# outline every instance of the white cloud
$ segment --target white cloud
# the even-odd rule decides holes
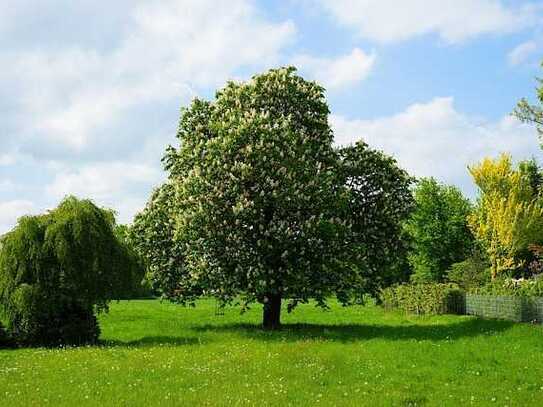
[[[105,163],[88,165],[75,171],[65,170],[56,175],[54,182],[48,186],[47,191],[54,196],[61,198],[68,194],[72,194],[97,198],[101,198],[106,197],[131,183],[142,183],[157,182],[160,177],[160,173],[153,168],[144,165],[118,162],[114,163]]]
[[[0,157],[0,166],[10,166],[15,164],[16,163],[16,159],[15,155],[9,154],[1,154]]]
[[[130,222],[134,214],[144,206],[152,186],[157,186],[163,177],[162,172],[151,166],[125,162],[93,163],[77,169],[63,168],[55,177],[52,183],[46,187],[46,192],[55,203],[67,195],[73,195],[94,200],[97,204],[115,209],[120,213],[122,222]]]
[[[313,78],[322,83],[329,89],[336,89],[359,82],[366,78],[374,65],[375,57],[374,53],[369,54],[358,48],[354,48],[350,54],[343,55],[335,59],[313,57],[308,55],[301,55],[295,58],[293,63],[303,71],[309,73]]]
[[[0,235],[10,230],[15,224],[17,219],[22,216],[31,214],[35,212],[35,207],[33,203],[29,201],[23,200],[14,200],[8,201],[0,202]]]
[[[7,179],[2,179],[4,180],[0,180],[0,192],[9,191],[11,191],[17,188],[17,186],[11,180]]]
[[[459,186],[467,193],[473,196],[474,188],[466,167],[487,156],[496,156],[502,152],[509,152],[517,159],[524,159],[540,154],[537,138],[533,128],[522,124],[512,117],[507,116],[495,122],[489,122],[465,115],[455,110],[452,97],[434,99],[427,103],[410,105],[405,111],[395,115],[371,120],[349,120],[341,116],[331,116],[330,121],[335,133],[336,144],[348,144],[362,139],[371,146],[379,149],[397,158],[401,166],[417,177],[433,176],[445,182]]]
[[[146,104],[174,100],[180,103],[192,96],[190,89],[194,86],[212,86],[222,83],[239,69],[245,67],[260,67],[275,62],[279,52],[293,37],[295,30],[291,22],[270,23],[263,19],[249,0],[235,0],[227,2],[218,2],[210,0],[170,0],[159,2],[143,2],[128,12],[130,17],[123,35],[114,42],[112,49],[100,50],[83,46],[54,49],[37,48],[18,52],[6,52],[0,59],[2,66],[7,67],[0,75],[0,83],[15,83],[18,93],[17,99],[21,109],[20,132],[35,138],[62,143],[76,150],[81,150],[91,143],[94,132],[120,118],[122,113]]]
[[[295,25],[289,20],[271,21],[258,11],[256,0],[234,0],[226,2],[210,0],[117,0],[108,5],[107,13],[103,13],[103,3],[87,0],[74,2],[69,0],[6,0],[0,8],[0,92],[3,96],[0,101],[0,174],[6,168],[11,180],[0,182],[0,202],[26,202],[26,209],[32,200],[36,210],[56,205],[63,196],[73,194],[117,210],[123,223],[130,221],[133,214],[143,206],[153,186],[161,181],[160,159],[167,144],[173,142],[180,107],[196,95],[221,85],[228,79],[276,65],[286,46],[290,45],[296,34]],[[14,223],[18,213],[10,209],[0,220],[0,229]],[[11,150],[17,152],[17,156],[6,154]]]
[[[536,41],[530,40],[532,41],[527,41],[520,44],[510,51],[508,55],[508,60],[511,65],[518,65],[524,62],[532,55],[537,51],[539,47]]]
[[[539,8],[527,3],[517,7],[509,7],[499,0],[340,0],[317,0],[339,23],[354,28],[361,37],[381,42],[393,42],[405,40],[417,36],[432,33],[438,34],[440,38],[449,43],[457,43],[482,34],[507,33],[523,29],[538,22],[536,12]]]

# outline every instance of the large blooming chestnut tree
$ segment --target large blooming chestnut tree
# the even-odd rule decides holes
[[[242,83],[231,82],[218,92],[213,101],[194,100],[182,113],[178,133],[180,147],[168,149],[164,162],[168,172],[167,193],[156,192],[146,208],[136,219],[136,238],[143,242],[143,254],[154,267],[153,278],[166,297],[182,303],[191,303],[201,295],[215,296],[223,304],[239,301],[245,306],[255,301],[263,304],[263,327],[271,329],[279,327],[282,300],[288,301],[288,310],[313,298],[318,305],[325,307],[327,298],[334,295],[345,304],[378,290],[392,266],[401,241],[401,225],[411,209],[410,177],[390,158],[362,143],[339,149],[333,147],[333,135],[328,122],[329,111],[322,87],[297,75],[294,68],[273,69]]]

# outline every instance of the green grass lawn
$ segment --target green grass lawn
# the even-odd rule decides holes
[[[117,405],[135,406],[154,405],[400,405],[505,405],[514,406],[543,405],[543,327],[496,321],[486,321],[462,316],[417,317],[385,312],[374,306],[344,308],[332,303],[332,311],[324,312],[311,306],[302,306],[291,314],[283,314],[284,330],[277,332],[264,332],[259,329],[260,307],[240,316],[238,309],[227,309],[224,316],[215,316],[214,301],[201,301],[195,309],[149,300],[113,303],[109,314],[101,316],[103,345],[68,349],[25,349],[0,351],[0,406],[50,405],[54,406]]]

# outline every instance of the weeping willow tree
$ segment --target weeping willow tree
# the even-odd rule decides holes
[[[119,242],[114,233],[115,219],[112,211],[99,208],[90,201],[68,197],[55,209],[43,215],[22,217],[14,229],[3,237],[0,253],[0,306],[6,319],[8,333],[20,343],[31,344],[83,343],[97,341],[99,330],[95,314],[107,309],[109,300],[124,296],[131,287],[139,270],[124,246]]]
[[[480,191],[480,195],[476,209],[469,221],[473,233],[483,244],[491,262],[491,273],[493,278],[505,273],[517,273],[524,268],[531,244],[540,244],[543,240],[543,202],[540,195],[541,179],[539,169],[534,161],[526,161],[520,164],[518,169],[513,168],[510,156],[505,154],[496,159],[488,158],[469,169],[474,180]]]

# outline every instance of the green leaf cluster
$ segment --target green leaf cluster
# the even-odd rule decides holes
[[[473,209],[470,201],[464,197],[458,188],[441,184],[433,178],[424,178],[419,181],[414,191],[416,207],[406,224],[406,229],[411,241],[411,248],[409,254],[409,261],[413,269],[412,280],[418,282],[444,282],[445,272],[454,264],[467,258],[473,249],[474,239],[468,225],[468,217]]]
[[[531,245],[543,243],[543,201],[540,194],[541,186],[541,172],[533,160],[522,162],[517,169],[513,167],[511,157],[503,153],[498,159],[487,158],[478,164],[469,168],[471,174],[480,192],[475,210],[469,220],[471,229],[486,252],[491,264],[491,277],[495,278],[501,275],[522,275],[527,269],[527,262],[531,257],[529,249]]]
[[[412,208],[411,179],[392,159],[361,142],[344,148],[335,148],[328,120],[329,111],[322,87],[297,75],[294,68],[279,68],[256,76],[246,82],[231,82],[218,92],[213,101],[194,100],[182,113],[178,130],[179,148],[168,148],[164,161],[169,177],[167,182],[155,192],[144,211],[135,218],[134,229],[138,249],[148,262],[153,278],[165,296],[182,303],[190,303],[202,295],[213,295],[224,304],[240,297],[245,305],[255,301],[265,303],[269,297],[278,295],[289,300],[289,310],[299,303],[315,299],[319,305],[326,306],[326,298],[335,294],[344,304],[367,293],[375,293],[387,281],[401,247],[401,224]]]
[[[68,197],[54,210],[39,216],[27,216],[19,219],[17,226],[3,237],[0,252],[0,306],[5,317],[9,333],[20,343],[26,344],[31,343],[50,344],[91,342],[97,339],[99,331],[94,312],[107,309],[109,300],[123,296],[134,280],[133,274],[135,270],[125,249],[119,242],[114,233],[114,215],[111,211],[99,208],[90,201]]]
[[[176,203],[174,193],[174,188],[171,182],[167,182],[154,190],[144,210],[136,215],[130,229],[129,238],[132,246],[145,263],[147,272],[146,279],[151,285],[151,289],[171,299],[176,298],[180,289],[181,276],[185,272],[183,246],[175,237],[175,211]],[[186,294],[185,299],[189,302],[200,294],[202,290],[189,293],[191,287],[185,286],[183,290]]]
[[[467,291],[483,286],[490,282],[491,275],[489,269],[489,264],[487,258],[478,250],[474,250],[474,253],[469,257],[463,261],[452,264],[450,268],[447,272],[446,279],[451,282],[456,284]]]
[[[114,225],[114,234],[123,252],[124,250],[124,256],[127,261],[127,265],[131,271],[129,275],[133,279],[126,282],[122,295],[122,299],[150,298],[155,296],[148,278],[146,274],[147,268],[145,260],[138,252],[135,247],[135,243],[133,237],[132,227],[124,224]]]
[[[543,297],[543,276],[540,275],[535,278],[526,279],[498,278],[487,284],[480,287],[473,288],[471,292],[482,295],[507,296],[530,297]]]
[[[539,103],[535,104],[530,103],[526,98],[522,98],[518,103],[517,106],[513,112],[513,115],[523,122],[536,125],[536,127],[540,137],[540,142],[543,135],[543,79],[537,78],[536,96]]]
[[[380,298],[385,309],[399,309],[408,313],[419,314],[433,314],[462,313],[464,304],[464,291],[455,284],[447,283],[427,283],[423,284],[405,284],[392,286],[382,290]]]

